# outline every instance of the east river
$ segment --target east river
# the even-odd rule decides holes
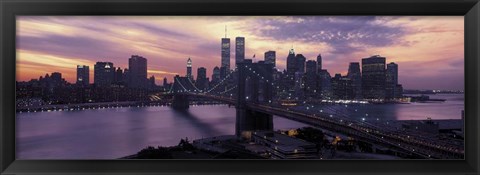
[[[17,134],[16,146],[18,159],[114,159],[133,154],[148,146],[170,146],[178,144],[179,140],[186,137],[190,140],[221,135],[234,135],[235,123],[235,108],[224,105],[205,105],[203,106],[191,106],[189,110],[184,112],[176,111],[168,107],[141,107],[98,109],[74,111],[18,113],[16,118]],[[422,120],[428,117],[435,119],[461,119],[461,112],[464,108],[464,94],[438,94],[429,96],[432,98],[446,99],[448,101],[429,103],[358,105],[333,105],[329,107],[348,114],[354,118],[374,118],[382,120]],[[274,130],[287,129],[303,127],[307,125],[279,117],[274,117]]]

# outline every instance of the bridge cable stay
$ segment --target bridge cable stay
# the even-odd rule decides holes
[[[322,108],[322,112],[324,110],[329,111],[331,112],[325,112],[331,115],[335,115],[336,118],[341,117],[344,119],[351,119],[348,116],[344,115],[338,113],[337,110],[332,108],[333,107],[327,106],[322,106],[325,108]]]
[[[206,92],[210,92],[216,88],[223,83],[226,79],[230,77],[230,75],[237,71],[237,66],[233,71],[224,78],[221,82],[211,89]],[[234,86],[229,89],[224,90],[226,91],[219,92],[219,94],[224,94],[233,90],[237,88],[239,86],[237,85]],[[259,75],[261,74],[256,73],[251,70],[251,68],[249,69],[247,69],[251,71],[253,75],[257,76],[262,79],[263,79],[265,78]],[[265,82],[270,83],[268,80]],[[273,82],[270,84],[275,85]],[[244,66],[247,68],[248,68],[248,66]]]
[[[198,91],[201,92],[203,91],[201,90],[195,86],[193,82],[192,82],[190,78],[187,78],[192,86]]]
[[[234,71],[230,72],[229,74],[224,77],[225,78],[221,80],[220,83],[216,84],[215,86],[204,92],[205,93],[209,93],[215,89],[223,83],[224,83],[227,78],[231,78],[230,77],[233,73],[237,71],[237,68],[235,68]]]
[[[340,110],[336,109],[331,106],[327,105],[324,105],[323,107],[332,112],[336,115],[341,116],[339,117],[343,117],[347,119],[352,120],[351,116],[350,118],[349,115],[344,113]]]
[[[350,120],[351,120],[362,123],[363,124],[367,125],[376,129],[384,129],[384,128],[380,128],[380,127],[371,123],[367,122],[364,121],[356,118],[349,117],[348,113],[339,109],[334,109],[334,108],[330,106],[326,106],[324,107],[331,108],[331,110],[335,111],[335,112],[339,113],[344,116]],[[353,113],[353,109],[347,108],[346,110],[351,112],[352,113]],[[387,129],[390,131],[396,131],[392,128],[385,128]]]
[[[233,90],[234,88],[235,90],[238,86],[237,85],[233,87],[222,92],[220,92],[220,94],[224,94]]]
[[[248,69],[246,70],[249,70],[251,73],[259,78],[263,79],[262,80],[266,77],[261,76],[259,73],[257,73],[253,70],[247,66],[244,67]],[[266,80],[265,82],[270,84],[270,82],[273,87],[277,86],[277,84],[275,84],[274,80],[273,82],[273,79],[271,83],[269,80]]]
[[[174,85],[172,84],[169,91],[166,93],[172,93]]]
[[[175,78],[177,81],[186,92],[190,92],[190,91],[186,89],[180,81],[176,78]]]

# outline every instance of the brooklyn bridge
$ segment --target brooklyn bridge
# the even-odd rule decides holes
[[[174,79],[174,83],[170,90],[162,95],[169,96],[173,96],[172,107],[178,110],[188,110],[191,99],[203,99],[215,101],[235,106],[236,110],[236,116],[235,133],[237,137],[241,137],[258,130],[273,130],[273,116],[281,117],[296,121],[317,127],[328,131],[346,135],[356,140],[360,140],[378,146],[386,148],[398,154],[419,158],[432,159],[441,159],[464,158],[464,147],[426,133],[417,133],[409,131],[400,130],[387,126],[377,125],[362,121],[352,120],[350,116],[335,109],[324,106],[331,112],[300,110],[294,110],[286,107],[274,99],[274,90],[277,86],[274,81],[273,74],[274,69],[272,64],[267,64],[263,62],[254,63],[248,59],[243,62],[237,64],[236,68],[222,79],[219,83],[209,89],[199,89],[192,81],[190,77],[181,77],[177,75]],[[336,116],[332,117],[333,112]]]

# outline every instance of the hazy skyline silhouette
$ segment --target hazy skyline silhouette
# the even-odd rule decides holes
[[[208,17],[180,16],[151,17],[89,16],[21,16],[17,18],[17,81],[26,81],[56,71],[61,72],[66,81],[75,82],[76,65],[91,65],[90,81],[93,82],[93,65],[98,61],[106,61],[113,62],[115,67],[128,68],[128,58],[132,55],[141,55],[148,59],[148,76],[155,75],[157,84],[161,84],[164,76],[171,82],[175,74],[186,75],[186,62],[189,56],[193,61],[193,72],[196,78],[197,67],[206,67],[209,78],[215,65],[220,67],[221,47],[220,39],[225,36],[225,24],[228,28],[227,37],[231,39],[231,65],[234,65],[235,53],[235,36],[245,36],[245,57],[249,58],[256,54],[255,60],[263,60],[263,53],[270,50],[276,51],[277,67],[281,70],[285,69],[285,64],[289,49],[293,46],[295,52],[305,55],[308,60],[314,60],[320,52],[323,58],[323,67],[329,71],[332,76],[336,73],[346,74],[349,62],[361,62],[361,59],[374,55],[387,56],[387,63],[394,62],[399,65],[399,82],[406,89],[439,89],[464,90],[464,16],[447,17],[443,16],[415,17],[336,16],[304,16],[254,17],[244,16],[226,17],[212,16]]]

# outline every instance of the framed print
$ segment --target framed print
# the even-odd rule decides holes
[[[341,174],[477,174],[479,169],[478,134],[478,78],[479,6],[478,1],[367,1],[244,1],[176,1],[19,1],[2,1],[1,91],[1,152],[0,161],[1,172],[7,174],[143,173],[204,174],[309,174],[318,173]]]

